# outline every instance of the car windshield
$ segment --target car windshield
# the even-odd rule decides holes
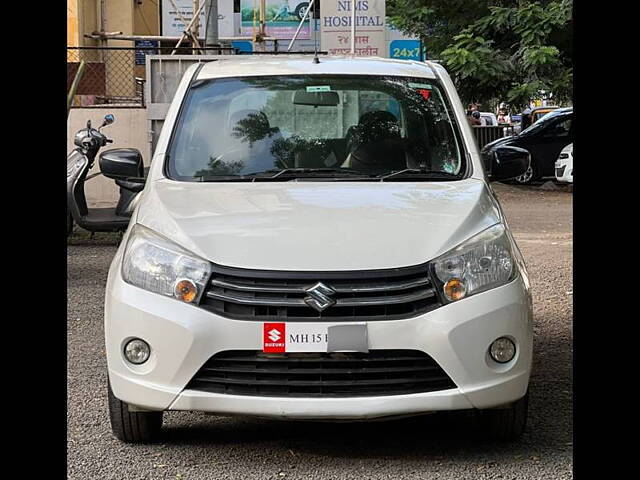
[[[564,116],[568,114],[565,112],[549,112],[540,119],[521,132],[519,135],[524,136],[537,133],[542,130],[552,122],[560,116]]]
[[[459,135],[450,107],[436,80],[377,76],[262,76],[195,81],[189,90],[172,137],[167,164],[168,177],[184,181],[225,181],[237,179],[291,178],[298,177],[363,179],[384,177],[395,180],[408,176],[418,179],[462,178],[466,168]]]

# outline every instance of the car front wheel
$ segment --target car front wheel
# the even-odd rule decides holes
[[[476,417],[476,423],[481,435],[489,440],[498,441],[513,441],[518,439],[525,431],[528,407],[528,391],[526,395],[506,408],[479,410],[475,411]]]
[[[539,179],[539,174],[537,166],[532,159],[530,164],[527,170],[521,175],[513,179],[513,183],[524,185],[529,185],[534,181]]]
[[[128,404],[116,398],[109,384],[108,387],[108,400],[110,419],[113,434],[122,441],[128,443],[150,443],[157,439],[161,431],[163,411],[141,412],[129,411]]]

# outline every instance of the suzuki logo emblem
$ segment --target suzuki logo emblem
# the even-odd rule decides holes
[[[268,336],[271,341],[273,342],[277,342],[281,337],[280,332],[276,329],[275,328],[268,332]]]
[[[335,299],[331,298],[336,292],[331,288],[320,282],[319,282],[314,285],[305,289],[305,292],[309,295],[303,300],[306,304],[320,312],[336,303]]]

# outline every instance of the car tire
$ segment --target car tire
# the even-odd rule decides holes
[[[476,424],[480,434],[487,440],[496,441],[513,441],[518,439],[524,432],[526,425],[528,406],[528,392],[522,398],[505,408],[501,408],[481,410],[476,410]]]
[[[529,185],[540,178],[539,170],[536,162],[532,159],[531,159],[529,168],[527,170],[523,175],[514,178],[513,182],[520,185]]]
[[[295,8],[295,15],[298,19],[300,22],[304,16],[309,5],[309,3],[308,2],[304,2],[300,4]]]
[[[116,398],[109,383],[108,388],[108,401],[110,420],[113,434],[120,440],[127,443],[150,443],[158,438],[161,430],[163,413],[162,411],[143,412],[135,412],[129,411],[128,404]]]

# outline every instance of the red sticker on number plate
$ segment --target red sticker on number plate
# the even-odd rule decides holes
[[[286,328],[285,323],[263,323],[263,351],[269,353],[285,352],[285,342]]]

